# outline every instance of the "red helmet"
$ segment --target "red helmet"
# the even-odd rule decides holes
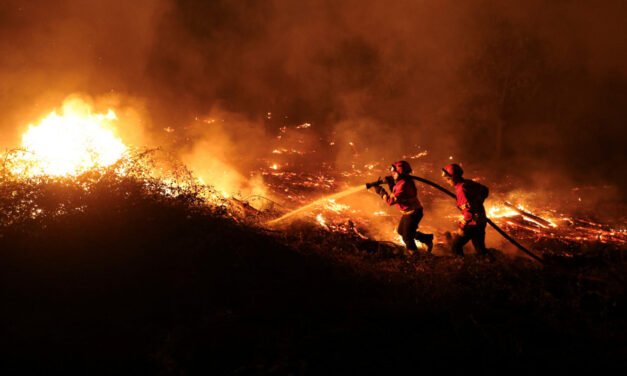
[[[401,175],[404,174],[408,174],[412,172],[412,168],[408,162],[403,160],[404,161],[399,161],[392,164],[392,166],[391,170],[396,172]]]
[[[457,164],[450,164],[442,168],[443,174],[444,176],[451,177],[462,177],[462,176],[464,172],[462,168]]]

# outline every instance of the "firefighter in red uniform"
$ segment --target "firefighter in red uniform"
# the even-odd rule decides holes
[[[472,180],[463,178],[463,169],[457,164],[449,164],[442,169],[442,175],[451,186],[455,188],[455,192],[457,199],[457,206],[462,212],[462,219],[460,223],[460,229],[454,238],[452,244],[452,248],[454,253],[459,256],[463,256],[463,248],[465,244],[471,241],[478,255],[490,256],[485,245],[485,231],[487,222],[487,218],[484,206],[484,200],[488,197],[489,191],[487,187]]]
[[[385,178],[391,193],[389,193],[382,187],[378,185],[374,186],[375,192],[381,196],[389,206],[397,205],[403,215],[397,229],[398,234],[402,237],[408,251],[412,253],[418,249],[414,239],[416,239],[427,246],[427,252],[431,253],[433,245],[433,234],[427,234],[417,231],[420,222],[423,216],[423,208],[418,198],[417,189],[414,181],[409,175],[412,171],[411,167],[407,161],[398,161],[393,164],[391,168],[393,175]]]

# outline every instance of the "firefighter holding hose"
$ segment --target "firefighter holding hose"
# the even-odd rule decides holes
[[[457,202],[457,207],[462,211],[462,219],[459,224],[460,229],[453,239],[452,244],[452,249],[455,254],[459,256],[463,256],[463,249],[464,245],[471,241],[477,254],[490,257],[485,245],[485,232],[487,221],[486,211],[483,204],[489,193],[489,191],[487,187],[472,180],[463,178],[463,169],[457,164],[450,164],[442,168],[442,175],[448,183],[454,188]]]
[[[393,176],[388,176],[384,179],[389,188],[389,192],[381,186],[382,181],[366,185],[369,188],[374,188],[375,192],[382,197],[385,202],[391,206],[397,206],[400,210],[402,214],[397,230],[410,254],[418,250],[415,240],[419,241],[427,246],[427,252],[431,253],[433,246],[433,234],[427,234],[417,231],[420,222],[423,216],[423,208],[419,200],[416,186],[414,181],[410,175],[412,169],[409,163],[405,161],[399,161],[392,164],[391,170]]]

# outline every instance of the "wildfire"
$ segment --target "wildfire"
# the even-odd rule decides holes
[[[117,118],[115,112],[110,109],[105,113],[93,113],[90,105],[79,99],[75,99],[64,102],[61,113],[53,111],[38,124],[29,126],[27,131],[22,136],[22,151],[19,156],[19,161],[13,169],[13,173],[30,176],[75,176],[94,168],[98,168],[110,166],[119,160],[127,150],[127,146],[115,135],[113,125]]]
[[[393,242],[402,246],[402,240],[393,229],[396,225],[396,215],[359,202],[341,203],[336,201],[342,198],[365,189],[362,183],[345,189],[343,183],[361,181],[381,169],[381,161],[367,160],[351,163],[349,169],[335,170],[331,165],[323,163],[318,170],[311,172],[293,170],[296,163],[274,158],[309,158],[316,150],[300,150],[288,144],[281,144],[272,150],[272,158],[264,159],[259,173],[262,196],[267,191],[301,206],[266,224],[273,225],[313,210],[317,213],[314,220],[327,231],[347,234],[361,238]],[[48,176],[74,177],[90,170],[111,166],[125,156],[129,148],[116,135],[114,126],[118,118],[112,109],[102,113],[93,112],[89,104],[79,99],[73,99],[65,102],[60,110],[52,112],[37,124],[31,124],[22,137],[21,150],[15,153],[8,168],[14,174],[25,177]],[[555,239],[571,243],[585,241],[621,244],[627,244],[627,229],[613,227],[582,218],[570,217],[553,209],[539,207],[537,203],[515,196],[514,203],[491,199],[492,204],[487,207],[488,216],[505,229],[514,233],[520,239],[531,241],[546,239]],[[243,213],[249,208],[229,193],[234,185],[246,177],[230,176],[226,179],[222,176],[208,176],[215,189],[208,190],[206,200],[220,202],[225,199],[242,207]],[[202,176],[194,177],[187,183],[169,175],[155,174],[164,184],[163,195],[176,195],[179,189],[190,185],[206,186]],[[216,171],[228,170],[219,160],[212,165],[204,163],[205,170]],[[433,201],[433,192],[422,188],[421,193],[425,202]],[[426,150],[406,158],[417,159],[427,155]],[[309,122],[295,128],[299,130],[310,127]],[[349,141],[348,146],[357,154],[354,142]],[[279,132],[286,133],[288,128],[282,127]]]

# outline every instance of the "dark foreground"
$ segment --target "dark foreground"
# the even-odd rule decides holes
[[[520,374],[577,371],[627,370],[627,263],[621,250],[603,249],[564,260],[554,260],[542,269],[530,261],[499,256],[494,264],[470,257],[463,261],[445,257],[421,257],[411,261],[390,255],[385,246],[349,241],[303,225],[294,225],[288,236],[241,225],[219,214],[190,210],[188,206],[132,195],[108,192],[101,197],[91,197],[84,210],[51,218],[4,227],[0,242],[2,374],[97,373],[122,374],[325,374],[478,371]]]

